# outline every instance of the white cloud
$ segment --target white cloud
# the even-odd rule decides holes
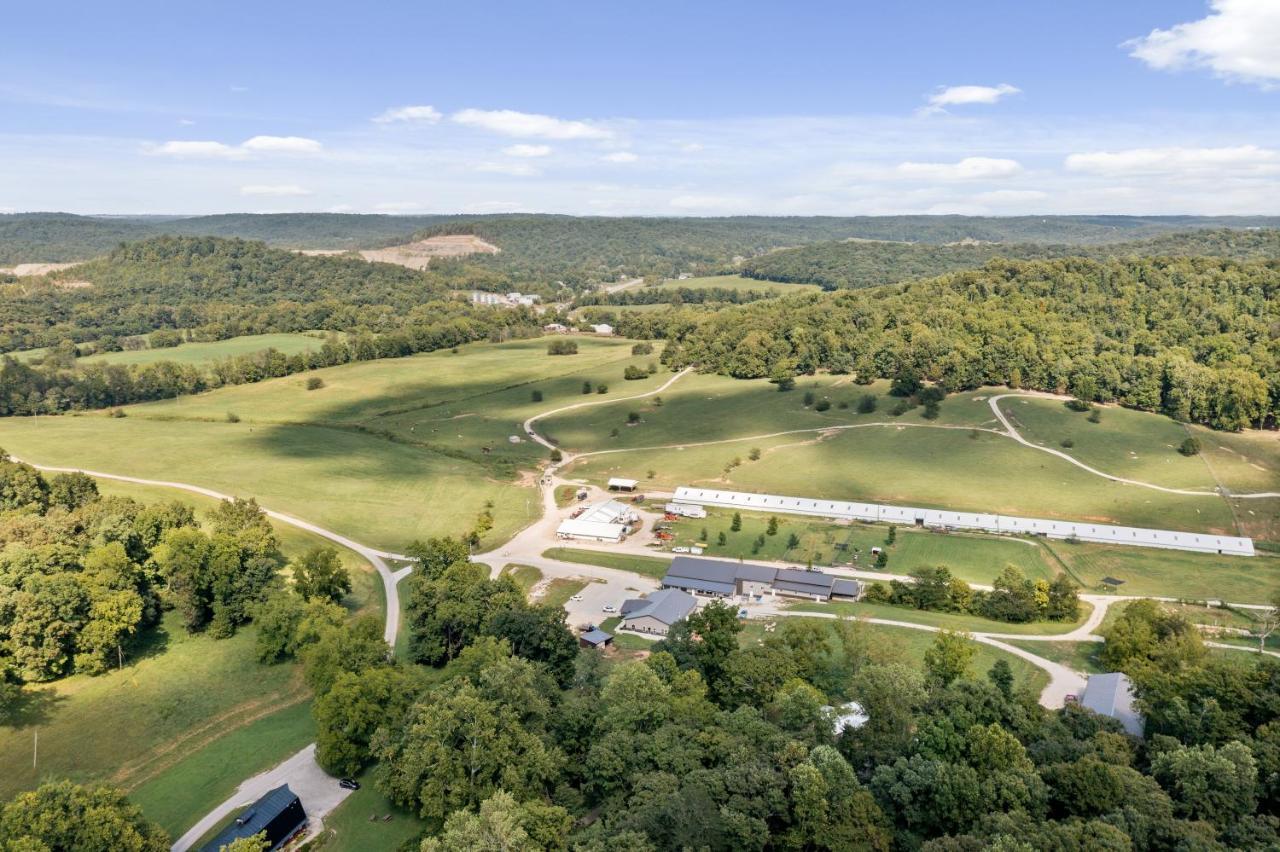
[[[1130,49],[1130,55],[1159,70],[1178,70],[1188,68],[1207,68],[1218,76],[1230,80],[1256,83],[1268,88],[1280,83],[1280,4],[1273,0],[1212,0],[1212,13],[1202,19],[1176,25],[1168,29],[1155,29],[1148,35],[1125,42],[1122,46]]]
[[[246,196],[297,197],[311,195],[310,191],[296,184],[284,184],[276,185],[254,184],[240,186],[240,194]]]
[[[315,153],[322,149],[321,142],[301,137],[255,136],[236,146],[214,141],[168,141],[145,149],[151,154],[181,158],[232,159],[243,159],[251,154],[294,153]]]
[[[541,175],[541,171],[530,164],[521,162],[482,162],[476,166],[476,170],[482,172],[508,175],[510,176],[525,177]]]
[[[246,154],[241,148],[214,141],[168,141],[149,149],[151,153],[164,156],[200,158],[222,158],[229,159],[242,158]]]
[[[950,181],[1007,178],[1017,174],[1023,169],[1017,161],[1009,159],[978,157],[967,157],[956,163],[916,162],[903,162],[897,166],[896,172],[904,177],[932,180]]]
[[[509,156],[527,158],[545,157],[551,154],[553,149],[546,145],[516,144],[504,148],[502,152]]]
[[[389,109],[372,119],[376,123],[416,122],[437,123],[443,115],[431,105],[417,105]]]
[[[184,119],[178,119],[177,124],[184,126],[192,126],[196,124],[195,120],[188,119],[182,118]]]
[[[965,85],[942,87],[928,98],[928,106],[920,110],[926,114],[942,112],[949,106],[977,104],[995,104],[1004,97],[1020,93],[1021,89],[1006,83],[1002,83],[996,86]]]
[[[635,162],[640,158],[635,154],[628,151],[620,151],[611,153],[602,157],[603,160],[614,163],[631,163]]]
[[[280,153],[314,153],[320,151],[322,147],[321,143],[313,139],[293,136],[271,136],[259,135],[246,140],[241,146],[245,151]]]
[[[573,139],[612,139],[612,131],[581,121],[559,119],[545,115],[526,113],[510,110],[490,110],[466,109],[452,114],[452,120],[457,123],[509,136],[568,140]]]
[[[1166,147],[1158,148],[1138,148],[1115,151],[1104,151],[1070,154],[1065,161],[1066,169],[1073,171],[1107,175],[1154,174],[1171,174],[1180,175],[1272,172],[1280,169],[1280,152],[1251,145],[1229,147],[1207,148]]]
[[[519,202],[511,201],[492,200],[494,201],[483,201],[468,205],[465,212],[478,214],[489,213],[508,213],[526,211],[527,207]]]

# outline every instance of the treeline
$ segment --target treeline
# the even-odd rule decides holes
[[[892,580],[887,584],[877,581],[868,586],[866,597],[868,602],[885,603],[926,611],[972,613],[992,620],[1014,623],[1029,623],[1037,621],[1073,622],[1079,617],[1080,609],[1077,586],[1064,574],[1059,574],[1053,581],[1028,579],[1016,566],[1008,565],[993,582],[991,590],[975,590],[965,581],[952,575],[945,566],[917,568],[909,572],[910,581]]]
[[[829,290],[868,287],[939,275],[980,266],[996,257],[1023,260],[1089,257],[1098,260],[1134,257],[1210,256],[1244,260],[1280,258],[1280,230],[1247,231],[1218,229],[1177,232],[1144,240],[1087,246],[1059,244],[1006,243],[978,243],[938,244],[861,241],[828,242],[777,251],[746,260],[738,270],[744,277],[781,282],[818,284]]]
[[[575,305],[580,307],[597,306],[615,306],[661,304],[681,305],[724,304],[743,304],[773,298],[779,295],[776,290],[746,290],[731,288],[646,287],[612,293],[590,292],[577,297]]]
[[[358,334],[342,339],[330,337],[317,349],[289,356],[271,347],[260,352],[219,359],[207,366],[168,361],[129,365],[95,363],[77,364],[73,358],[58,356],[70,349],[64,345],[38,363],[26,363],[7,355],[0,358],[0,416],[20,416],[112,407],[170,398],[225,386],[244,384],[352,362],[399,357],[453,347],[479,340],[507,340],[542,333],[528,312],[472,309],[460,303],[451,303],[451,308],[441,305],[438,315],[456,317],[415,325],[379,335]]]
[[[691,364],[735,377],[783,379],[821,369],[854,374],[860,382],[909,375],[940,383],[947,391],[997,385],[1073,394],[1086,401],[1110,401],[1224,429],[1273,424],[1280,409],[1280,262],[1192,257],[1113,260],[991,261],[981,269],[890,287],[788,297],[707,313],[680,311],[620,314],[616,328],[625,336],[669,339],[662,358],[674,368]]]
[[[178,609],[186,629],[225,638],[249,618],[251,608],[271,584],[282,561],[271,526],[253,501],[226,502],[209,513],[209,532],[202,531],[190,507],[179,502],[146,506],[128,498],[100,497],[93,479],[77,472],[49,477],[0,453],[0,693],[0,718],[18,683],[48,681],[76,672],[98,673],[121,665],[158,622],[162,609]]]
[[[162,237],[119,247],[108,256],[43,278],[25,278],[0,288],[0,352],[56,345],[66,339],[76,343],[101,340],[108,350],[112,341],[161,329],[187,329],[196,339],[217,340],[240,335],[318,329],[380,334],[408,325],[429,324],[448,317],[486,318],[497,311],[472,307],[451,297],[451,289],[505,288],[508,282],[481,269],[475,278],[405,268],[344,257],[311,257],[240,240]],[[66,287],[68,281],[89,281],[92,287]]]

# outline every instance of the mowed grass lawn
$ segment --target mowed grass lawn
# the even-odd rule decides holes
[[[146,815],[157,822],[174,838],[179,837],[205,814],[232,794],[244,780],[272,767],[315,740],[315,728],[311,713],[311,700],[305,700],[256,720],[200,748],[183,752],[180,759],[164,772],[130,790],[130,798],[141,807]]]
[[[163,361],[204,365],[224,358],[257,353],[273,348],[287,355],[292,355],[319,349],[324,344],[324,333],[282,333],[241,336],[220,341],[184,343],[176,347],[146,349],[96,354],[79,359],[79,363],[136,364],[145,364]]]
[[[1280,587],[1280,556],[1259,552],[1255,557],[1237,557],[1132,547],[1051,542],[1047,545],[1065,562],[1087,591],[1100,591],[1104,577],[1124,580],[1117,590],[1120,594],[1176,597],[1193,600],[1221,600],[1233,603],[1267,603]]]
[[[882,604],[842,601],[825,603],[797,601],[789,604],[787,608],[792,611],[833,613],[837,615],[908,622],[957,631],[988,633],[1035,635],[1049,635],[1067,633],[1084,622],[1092,611],[1092,606],[1082,601],[1080,618],[1071,623],[1046,621],[1021,624],[996,621],[971,614],[938,612]]]
[[[1007,398],[998,404],[1024,438],[1046,447],[1062,451],[1106,473],[1172,488],[1211,490],[1217,485],[1209,468],[1201,456],[1184,456],[1177,450],[1189,434],[1182,424],[1161,415],[1113,406],[1096,406],[1101,420],[1097,423],[1088,422],[1088,413],[1071,411],[1059,400],[1024,398]],[[1071,447],[1062,446],[1064,441],[1072,443]]]

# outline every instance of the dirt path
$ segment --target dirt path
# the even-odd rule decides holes
[[[1228,497],[1247,499],[1280,497],[1280,492],[1265,492],[1237,494],[1222,490],[1209,491],[1166,487],[1142,481],[1112,475],[1084,463],[1064,452],[1037,444],[1024,438],[1012,424],[998,405],[999,401],[1008,398],[1066,399],[1053,394],[1019,392],[995,395],[988,400],[990,408],[1004,428],[1004,434],[1021,444],[1028,447],[1060,458],[1090,473],[1118,483],[1133,485],[1171,494],[1190,496]]]

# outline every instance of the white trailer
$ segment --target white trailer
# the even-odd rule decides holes
[[[688,518],[700,519],[708,517],[704,506],[692,504],[671,502],[666,504],[664,508],[666,513],[672,514]]]

